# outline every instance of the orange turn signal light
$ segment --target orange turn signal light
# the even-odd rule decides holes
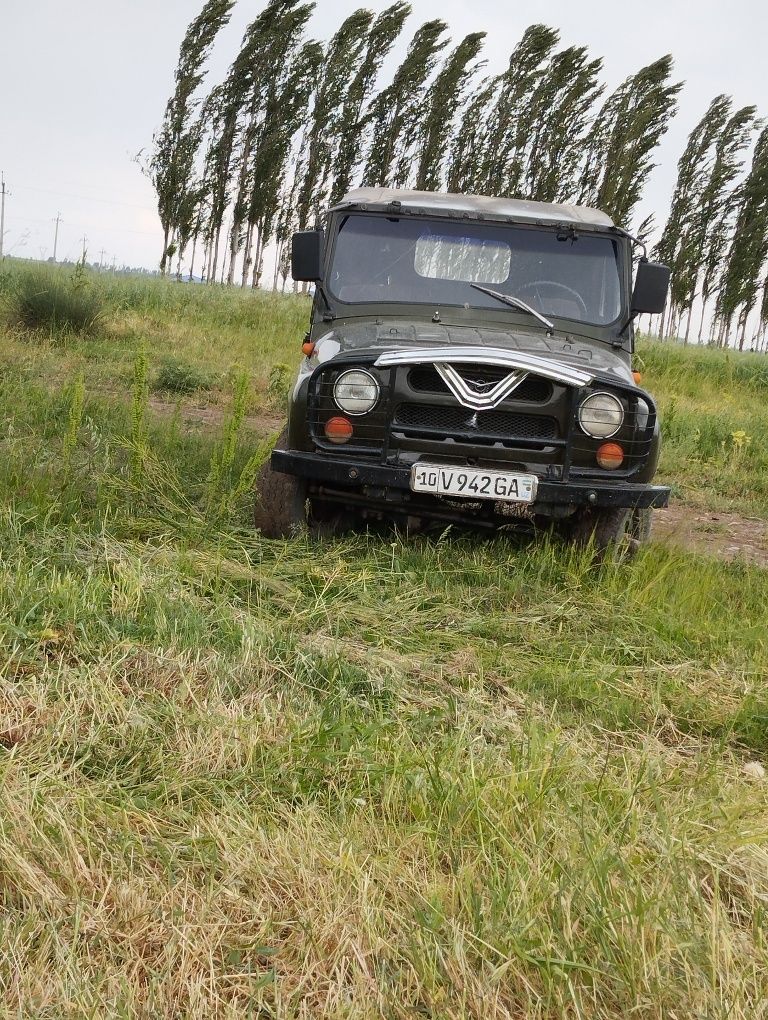
[[[337,416],[329,419],[325,424],[324,428],[325,434],[329,441],[333,443],[340,444],[347,443],[353,434],[353,427],[351,422],[345,417]]]
[[[642,373],[638,371],[633,371],[632,374],[635,383],[639,385],[642,380]]]
[[[311,357],[314,351],[315,347],[315,343],[307,341],[303,343],[302,348],[303,354],[307,357]]]
[[[599,466],[605,469],[617,469],[622,465],[624,458],[624,452],[622,446],[614,442],[608,442],[601,445],[598,449],[596,455],[596,459]]]

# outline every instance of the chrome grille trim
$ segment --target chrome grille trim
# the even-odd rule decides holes
[[[482,410],[495,408],[527,377],[528,373],[523,371],[513,371],[490,390],[484,393],[477,392],[457,371],[452,364],[446,362],[435,364],[436,370],[458,401],[465,407],[476,410]]]
[[[588,385],[595,377],[590,372],[561,363],[556,360],[504,349],[471,346],[465,347],[455,347],[404,349],[389,351],[380,355],[374,365],[381,368],[400,365],[432,363],[436,368],[440,365],[470,364],[493,365],[535,374],[565,385],[580,387]]]

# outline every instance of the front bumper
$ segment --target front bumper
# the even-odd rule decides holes
[[[354,502],[369,502],[373,504],[410,504],[414,514],[430,512],[428,506],[420,506],[421,498],[410,490],[410,467],[355,462],[322,454],[285,450],[274,450],[270,461],[274,470],[304,478],[319,491],[332,486],[338,499],[346,491]],[[536,502],[526,506],[534,514],[558,516],[580,506],[620,508],[660,508],[668,505],[670,493],[669,487],[646,484],[631,483],[620,480],[613,482],[560,481],[539,479]]]

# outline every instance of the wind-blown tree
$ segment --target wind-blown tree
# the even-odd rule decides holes
[[[739,189],[739,199],[733,234],[716,308],[717,318],[721,325],[721,337],[728,336],[735,320],[740,349],[744,348],[747,320],[756,303],[763,269],[768,253],[768,127],[762,130],[757,140],[749,173]]]
[[[676,98],[682,83],[671,83],[672,59],[668,54],[627,78],[605,102],[598,115],[588,138],[578,196],[579,202],[597,207],[608,213],[620,226],[629,226],[649,174],[654,167],[653,154],[676,109]]]
[[[157,193],[159,216],[164,236],[160,270],[165,273],[168,265],[170,244],[183,250],[189,236],[197,202],[195,191],[195,162],[201,139],[200,126],[194,114],[200,103],[197,93],[205,75],[204,66],[216,37],[231,15],[235,0],[207,0],[200,13],[189,26],[182,42],[174,78],[176,89],[167,104],[162,126],[153,139],[153,151],[149,163],[148,172]],[[182,237],[174,237],[182,227]]]
[[[545,24],[530,26],[511,55],[506,73],[484,80],[467,102],[451,148],[448,171],[449,189],[534,198],[540,200],[570,199],[575,189],[583,153],[584,139],[590,124],[593,107],[603,90],[598,80],[601,60],[589,60],[586,47],[570,47],[554,53],[560,35]]]
[[[275,82],[294,59],[302,41],[303,30],[314,8],[313,4],[298,4],[296,0],[273,0],[252,25],[244,45],[249,57],[246,73],[246,101],[244,106],[238,148],[236,154],[237,178],[233,192],[232,221],[229,238],[229,262],[227,282],[233,283],[237,256],[245,240],[244,230],[248,214],[249,195],[251,190],[250,169],[259,140],[267,129],[265,122],[268,99]]]
[[[180,257],[189,241],[204,241],[207,278],[259,284],[266,244],[277,244],[275,286],[285,262],[290,229],[309,227],[317,209],[338,200],[354,184],[472,191],[553,201],[587,201],[605,208],[621,224],[628,225],[652,166],[653,152],[673,113],[679,86],[671,82],[671,60],[666,56],[630,77],[594,112],[602,94],[599,60],[591,60],[585,47],[558,49],[558,31],[543,25],[530,25],[514,50],[504,73],[483,79],[474,89],[484,33],[470,33],[442,58],[447,43],[446,26],[439,18],[419,26],[389,84],[376,91],[382,68],[411,10],[406,0],[399,0],[376,17],[362,7],[346,18],[325,48],[304,38],[312,0],[269,0],[247,29],[226,77],[201,104],[197,92],[216,27],[227,20],[233,0],[210,0],[184,37],[176,85],[156,151],[157,165],[173,163],[184,172],[156,178],[160,206],[165,200],[166,254],[178,243]],[[694,182],[684,194],[690,211],[683,225],[677,208],[675,257],[696,239],[716,237],[733,222],[722,197],[733,192],[729,169],[738,164],[739,136],[736,124],[733,133],[703,144]],[[701,256],[683,263],[693,283],[684,294],[706,287],[708,266],[714,265],[713,294],[721,277],[716,257],[699,242],[690,248]],[[221,258],[222,236],[228,237],[226,256]]]
[[[275,231],[277,251],[273,287],[277,286],[278,274],[287,275],[289,252],[287,242],[292,229],[306,229],[329,199],[337,200],[346,188],[343,182],[350,179],[353,160],[359,153],[363,104],[372,88],[382,60],[395,38],[409,10],[403,3],[389,9],[373,24],[373,13],[361,8],[348,17],[329,43],[312,106],[312,112],[303,129],[287,187],[283,191]],[[353,133],[357,133],[357,154],[352,146]]]
[[[254,146],[251,164],[248,170],[249,195],[242,275],[242,286],[246,285],[250,268],[253,263],[252,286],[257,286],[262,272],[264,249],[272,238],[279,214],[280,194],[293,140],[304,120],[309,99],[315,87],[323,55],[322,44],[308,41],[269,86],[264,106],[264,115],[259,136]]]
[[[755,119],[756,109],[753,105],[737,109],[728,120],[716,143],[715,159],[710,178],[704,190],[701,203],[702,217],[705,227],[702,244],[701,273],[701,291],[702,305],[698,339],[701,340],[706,311],[710,298],[718,292],[733,224],[738,194],[735,184],[743,169],[742,153],[748,145],[757,123]]]
[[[243,181],[239,175],[243,168],[243,150],[249,148],[258,125],[259,104],[264,94],[265,63],[270,61],[264,50],[275,42],[276,28],[296,6],[296,0],[271,0],[257,18],[246,28],[240,49],[230,67],[224,82],[212,91],[202,111],[208,140],[203,169],[204,189],[209,205],[208,221],[206,226],[207,254],[207,275],[209,282],[214,282],[217,275],[221,237],[226,214],[232,200],[239,195]],[[244,219],[245,211],[242,203],[238,211]]]
[[[655,257],[673,270],[669,320],[673,321],[679,309],[691,300],[696,281],[695,276],[691,282],[690,267],[694,264],[695,256],[692,246],[692,224],[698,224],[702,195],[712,170],[714,146],[730,112],[731,100],[724,94],[713,99],[704,115],[689,135],[685,149],[678,163],[678,172],[669,215],[660,239],[655,249]],[[661,337],[665,333],[662,316]]]
[[[201,183],[201,189],[208,209],[203,228],[204,244],[204,274],[208,282],[215,280],[218,263],[220,240],[224,218],[230,195],[230,171],[237,121],[237,105],[232,100],[231,82],[229,75],[227,80],[212,90],[202,108],[200,118],[203,124],[206,141]]]
[[[207,227],[207,282],[216,282],[221,238],[226,212],[231,199],[234,155],[238,130],[238,121],[245,99],[248,83],[247,67],[248,61],[245,44],[229,71],[225,82],[212,92],[207,109],[210,119],[207,125],[209,141],[205,157],[203,176],[205,189],[209,199],[209,213]]]
[[[201,168],[199,172],[199,190],[198,217],[193,235],[193,244],[202,241],[203,251],[201,277],[206,280],[211,272],[215,244],[218,234],[216,225],[223,218],[228,192],[228,179],[222,164],[226,163],[225,154],[231,146],[231,139],[228,147],[223,144],[226,135],[225,106],[223,99],[224,85],[218,84],[211,91],[201,105],[198,121],[201,138]]]
[[[440,188],[443,177],[442,173],[455,116],[464,99],[467,86],[481,65],[474,62],[480,53],[486,33],[480,32],[467,35],[448,56],[425,97],[423,118],[415,150],[414,160],[416,164],[415,187],[420,190],[436,190]]]
[[[495,97],[487,116],[484,143],[480,155],[478,188],[484,193],[495,195],[521,195],[525,170],[525,150],[529,139],[534,113],[530,100],[547,70],[549,59],[560,37],[557,31],[545,25],[537,24],[529,27],[511,56],[507,70],[497,79]]]
[[[481,190],[481,159],[485,144],[487,132],[486,118],[488,109],[496,92],[498,79],[493,77],[487,77],[477,86],[465,102],[449,153],[447,172],[447,187],[449,192],[464,193],[475,193]]]
[[[411,11],[410,5],[402,0],[398,1],[383,11],[373,23],[369,32],[365,54],[347,90],[341,110],[341,128],[334,163],[334,177],[330,197],[331,204],[337,202],[350,188],[361,159],[361,142],[366,107],[374,90],[376,81],[382,64],[402,30],[404,23]]]
[[[298,186],[294,201],[298,229],[305,229],[309,224],[312,212],[326,201],[331,183],[334,156],[344,129],[343,116],[345,99],[353,79],[357,74],[364,56],[368,35],[374,15],[366,9],[358,9],[346,19],[328,44],[302,146],[302,153],[296,173]]]
[[[408,178],[410,167],[410,143],[418,133],[424,109],[425,85],[436,65],[439,54],[448,41],[443,37],[447,29],[445,22],[437,19],[425,23],[416,31],[403,61],[395,73],[392,83],[381,91],[372,103],[364,122],[371,139],[363,179],[364,186],[403,186]]]
[[[524,176],[507,182],[511,193],[514,188],[529,198],[540,201],[567,200],[575,190],[584,142],[589,127],[592,110],[604,89],[597,79],[603,62],[598,59],[589,61],[587,47],[569,47],[555,54],[531,97],[529,138],[525,143]]]

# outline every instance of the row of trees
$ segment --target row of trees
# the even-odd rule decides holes
[[[446,23],[436,18],[416,28],[396,69],[386,62],[405,29],[411,6],[399,0],[377,15],[363,8],[352,13],[325,44],[306,38],[306,27],[315,5],[294,0],[270,0],[248,28],[224,81],[205,88],[206,65],[215,39],[230,17],[235,0],[208,0],[184,37],[162,127],[155,137],[148,170],[155,185],[164,237],[161,271],[180,270],[186,258],[192,273],[197,260],[205,279],[256,285],[262,281],[265,249],[272,244],[277,250],[274,286],[284,269],[290,232],[312,225],[319,210],[358,184],[524,196],[544,201],[573,201],[598,206],[629,227],[653,163],[653,152],[675,110],[680,85],[672,80],[672,59],[667,55],[638,71],[607,96],[601,79],[601,60],[590,58],[586,47],[560,47],[557,30],[534,24],[524,34],[501,73],[489,73],[482,56],[484,33],[476,31],[451,46]]]
[[[723,347],[733,340],[742,350],[748,341],[747,327],[753,312],[758,312],[756,330],[750,345],[765,347],[768,324],[768,277],[765,272],[768,255],[768,129],[757,120],[754,105],[735,109],[730,96],[718,95],[690,135],[680,162],[668,220],[655,250],[656,257],[672,266],[673,275],[669,308],[660,321],[659,336],[683,334],[688,343],[696,307],[698,314],[697,342],[703,341],[705,325],[709,323],[708,341]],[[753,145],[750,167],[745,166],[745,152]]]
[[[615,91],[606,95],[600,59],[591,58],[586,47],[560,47],[558,31],[537,23],[526,30],[501,73],[490,73],[482,57],[484,32],[471,33],[452,46],[445,23],[437,18],[416,27],[396,68],[388,58],[404,34],[411,8],[399,0],[378,14],[362,8],[351,14],[326,43],[307,38],[307,26],[315,5],[294,0],[270,0],[247,29],[224,80],[206,87],[207,62],[220,30],[229,22],[235,0],[208,0],[182,40],[173,89],[147,167],[157,192],[164,242],[160,270],[181,272],[183,263],[209,281],[260,285],[268,246],[276,253],[273,286],[285,280],[288,240],[293,230],[312,226],[320,210],[356,185],[410,187],[583,203],[604,209],[620,224],[646,237],[655,230],[652,221],[634,222],[657,145],[674,114],[681,85],[673,80],[671,56],[664,56],[628,77]],[[717,95],[691,134],[681,159],[669,214],[653,254],[673,267],[672,293],[666,313],[660,317],[659,336],[679,335],[722,344],[734,337],[743,348],[756,311],[764,345],[768,320],[768,130],[757,120],[754,106],[735,108],[729,96]]]

